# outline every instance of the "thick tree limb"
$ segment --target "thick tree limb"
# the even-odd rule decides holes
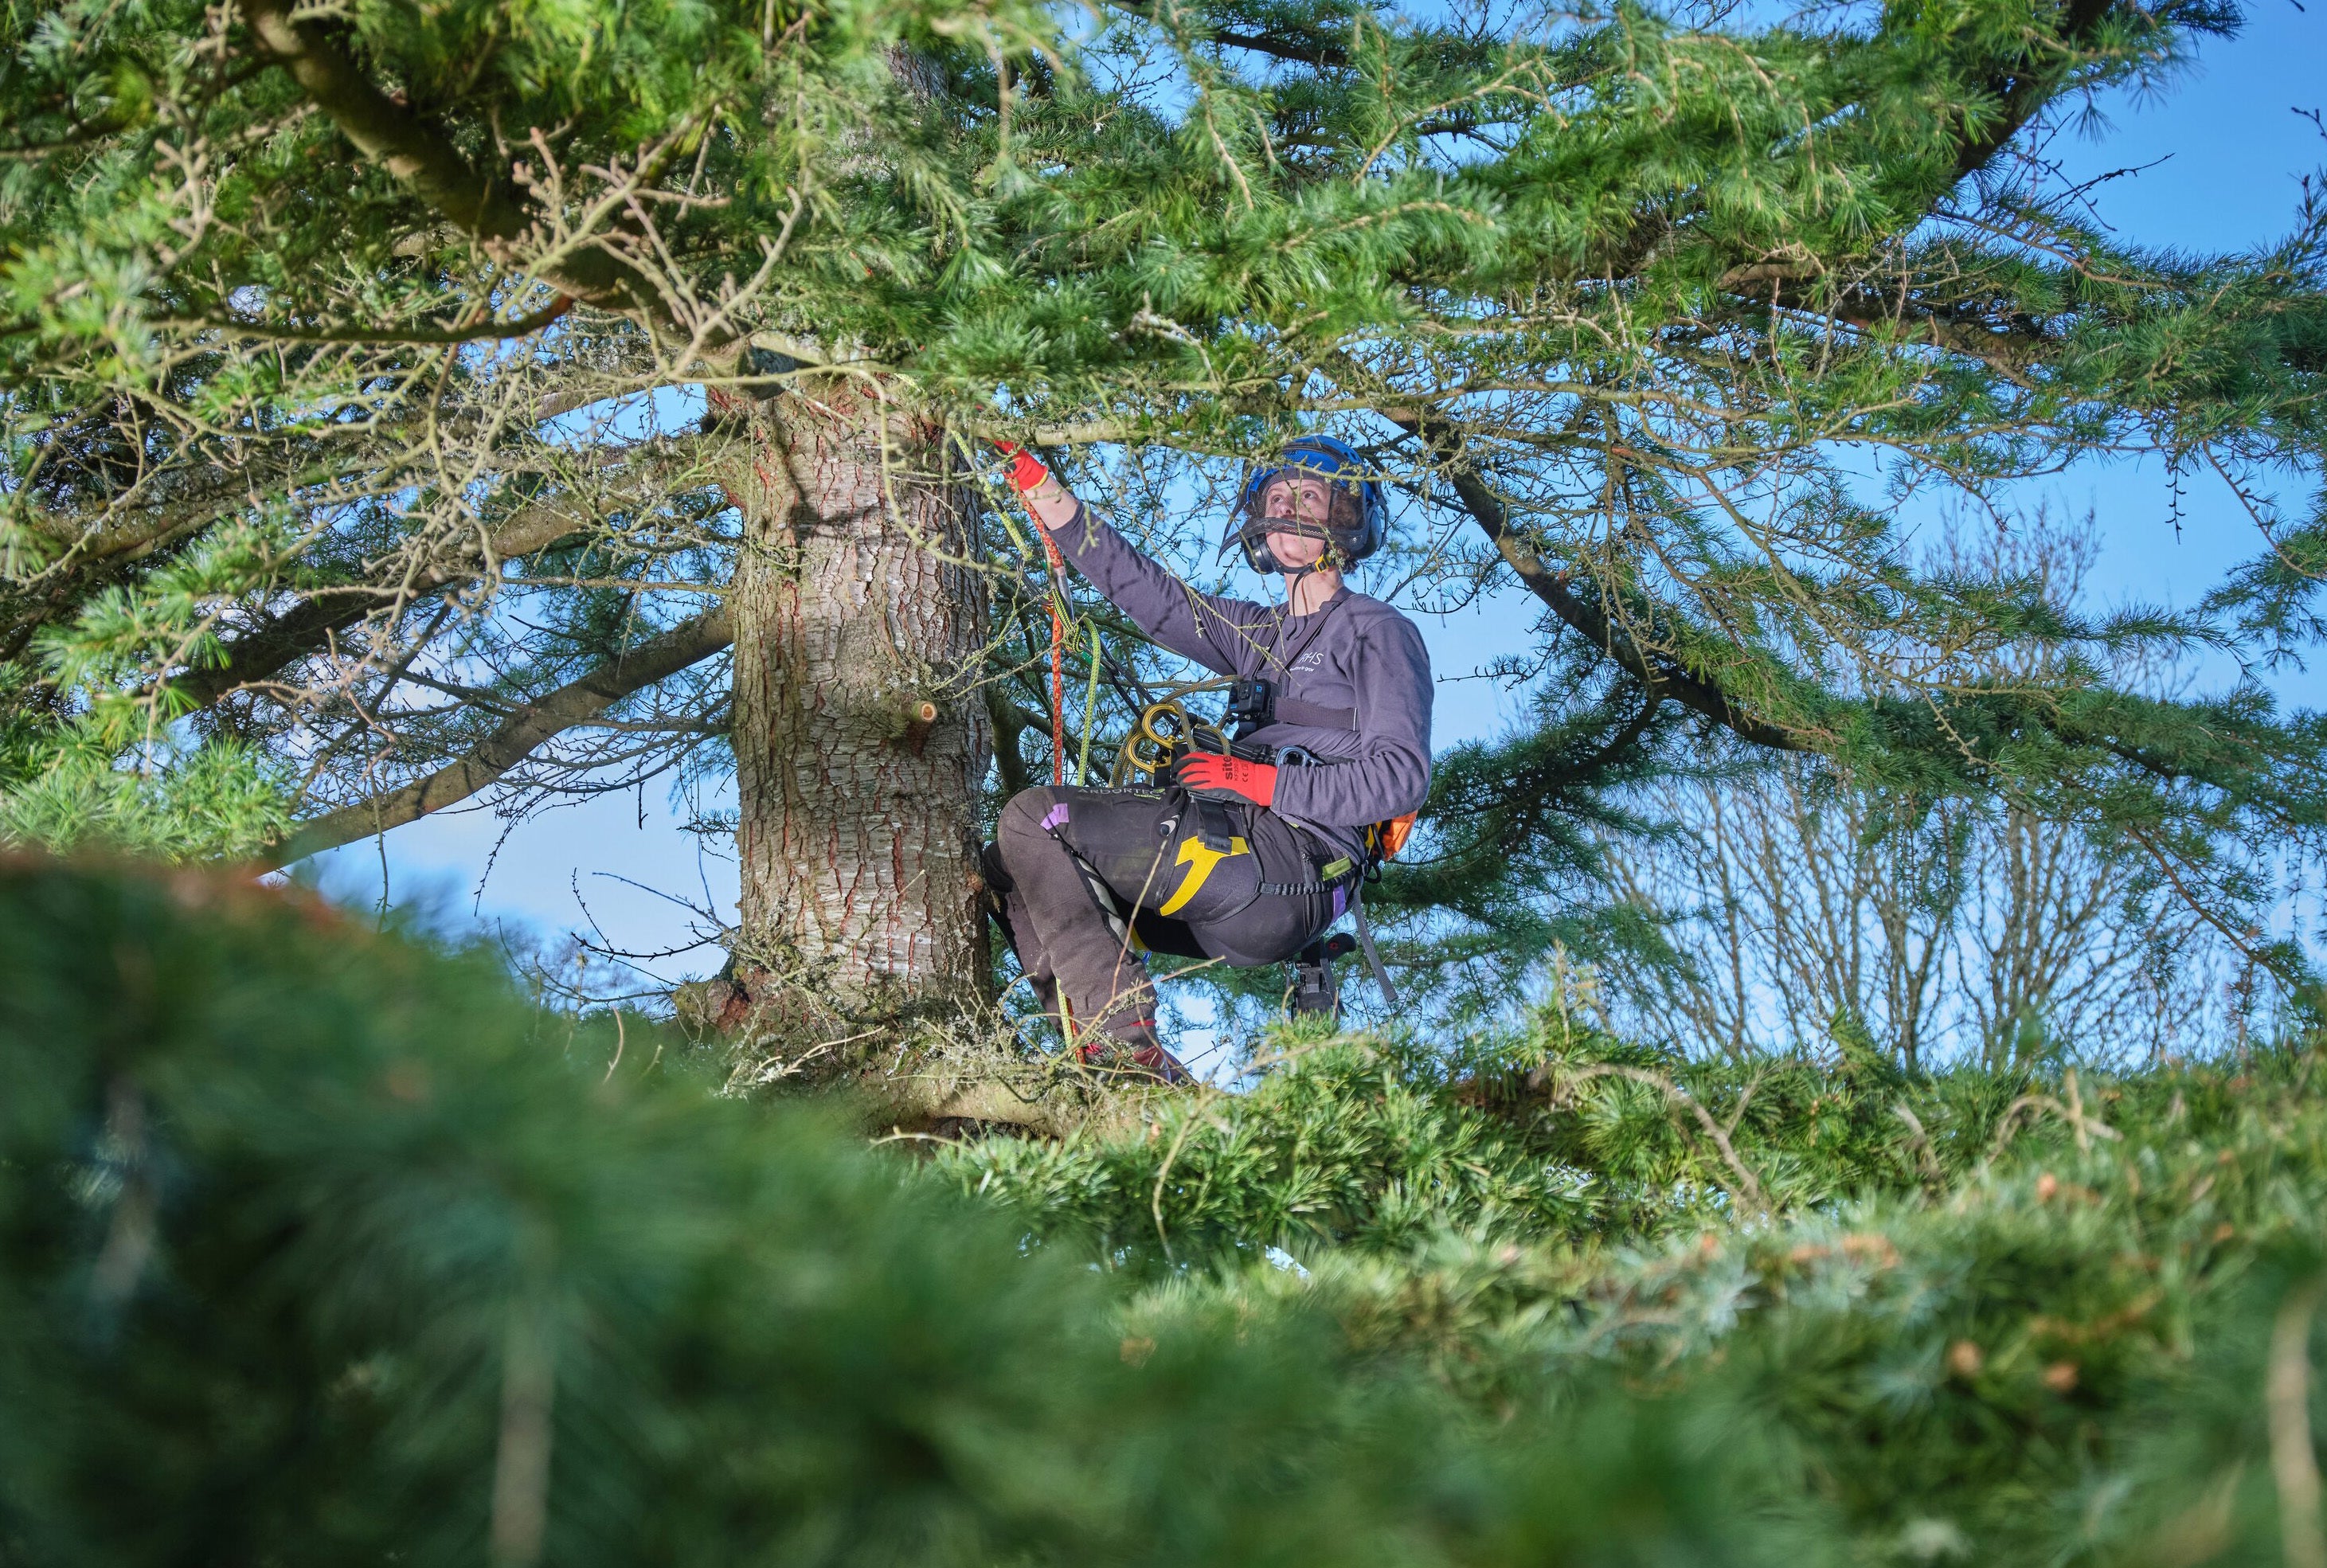
[[[269,678],[288,665],[322,649],[332,636],[381,608],[385,593],[398,593],[409,602],[473,580],[491,562],[507,561],[537,552],[584,528],[588,520],[550,506],[532,506],[515,512],[488,536],[486,550],[468,553],[445,565],[430,566],[397,583],[352,585],[319,592],[263,621],[229,644],[221,664],[189,669],[172,683],[174,692],[196,707],[208,707],[241,686]]]
[[[1563,622],[1600,649],[1659,697],[1673,700],[1713,720],[1752,742],[1784,751],[1810,750],[1801,736],[1751,715],[1717,687],[1667,658],[1649,652],[1606,615],[1600,605],[1571,588],[1565,575],[1547,565],[1510,525],[1507,506],[1474,470],[1461,463],[1453,427],[1432,415],[1387,408],[1385,417],[1424,440],[1445,462],[1444,473],[1463,507],[1520,581]]]
[[[1288,33],[1268,31],[1226,30],[1206,27],[1203,34],[1215,42],[1288,61],[1331,70],[1345,70],[1352,63],[1343,42],[1308,27],[1296,27]],[[1164,22],[1154,0],[1115,0],[1119,9],[1151,21]]]
[[[1974,358],[2011,377],[2019,378],[2034,357],[2059,341],[2042,322],[2022,312],[2003,320],[1983,313],[1970,301],[1934,308],[1903,289],[1886,292],[1853,285],[1821,295],[1817,286],[1823,269],[1817,263],[1764,262],[1734,266],[1722,275],[1717,286],[1755,310],[1777,309],[1814,315],[1862,332],[1903,337],[1916,334],[1944,351]]]
[[[410,784],[376,798],[336,810],[306,823],[266,858],[277,866],[407,824],[472,797],[497,781],[546,740],[593,719],[615,704],[727,648],[733,640],[732,622],[724,605],[637,646],[586,675],[516,710],[485,742],[465,756]]]
[[[1954,184],[1982,169],[2049,102],[2061,63],[2032,61],[2023,70],[1994,74],[1986,85],[1997,102],[1997,111],[1992,122],[1977,135],[1967,133],[1954,165]],[[2069,0],[2057,38],[2064,50],[2074,50],[2090,40],[2110,11],[2115,0]]]
[[[1347,69],[1350,63],[1346,51],[1340,45],[1313,39],[1286,40],[1270,35],[1222,31],[1210,34],[1216,42],[1290,61],[1314,65],[1325,69]]]
[[[989,684],[985,686],[985,698],[994,732],[994,751],[1005,797],[1014,796],[1037,783],[1027,767],[1019,745],[1020,738],[1029,727],[1041,728],[1040,723],[1030,725],[1027,714],[1005,696],[996,685]]]
[[[474,237],[497,258],[521,260],[520,252],[537,229],[538,215],[512,185],[478,173],[443,133],[378,89],[350,57],[314,23],[295,22],[289,0],[240,0],[242,14],[266,56],[285,69],[307,96],[358,149],[455,227]],[[668,319],[660,292],[647,275],[601,245],[575,248],[537,274],[572,298],[600,309],[640,318]]]

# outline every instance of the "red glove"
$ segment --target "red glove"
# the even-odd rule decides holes
[[[1173,781],[1192,791],[1231,794],[1265,807],[1272,807],[1279,771],[1276,766],[1215,753],[1199,751],[1184,757],[1174,766]]]
[[[1042,486],[1051,476],[1048,468],[1029,451],[1013,443],[996,441],[995,444],[1004,456],[1012,460],[1007,473],[1008,481],[1015,493],[1023,495]]]

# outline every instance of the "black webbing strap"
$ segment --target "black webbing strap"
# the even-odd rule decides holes
[[[1300,882],[1260,882],[1258,891],[1264,895],[1294,896],[1308,894],[1320,895],[1328,894],[1343,882],[1357,867],[1348,857],[1338,857],[1317,869],[1318,880]]]
[[[1274,717],[1276,722],[1324,729],[1355,731],[1359,728],[1358,714],[1354,709],[1327,707],[1288,697],[1278,697],[1274,704]]]
[[[1266,658],[1288,677],[1296,668],[1301,656],[1315,644],[1335,614],[1352,599],[1350,593],[1341,593],[1316,616],[1305,637],[1288,657],[1282,651],[1281,643],[1290,601],[1279,611]],[[1274,702],[1274,721],[1331,729],[1355,731],[1359,728],[1355,710],[1325,707],[1281,695]]]
[[[1398,996],[1378,957],[1362,900],[1364,876],[1350,874],[1359,869],[1348,859],[1340,859],[1320,868],[1320,881],[1297,883],[1261,883],[1257,891],[1264,895],[1327,894],[1346,883],[1348,890],[1348,910],[1353,917],[1359,944],[1373,978],[1381,988],[1387,1005],[1395,1010]],[[1341,869],[1339,876],[1327,875],[1338,867]]]
[[[1379,959],[1362,901],[1362,880],[1359,884],[1352,887],[1350,903],[1360,947],[1372,975],[1381,988],[1387,1005],[1394,1010],[1398,1006],[1397,995]]]

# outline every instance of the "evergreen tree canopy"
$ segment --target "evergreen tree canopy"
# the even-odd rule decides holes
[[[882,454],[882,497],[964,481],[992,435],[1041,440],[1122,517],[1176,507],[1296,429],[1324,424],[1356,440],[1404,490],[1411,592],[1448,598],[1516,581],[1542,608],[1513,667],[1577,677],[1533,736],[1450,768],[1436,868],[1403,891],[1499,942],[1562,859],[1557,798],[1713,738],[1827,756],[1908,804],[1968,790],[2132,842],[2243,934],[2258,892],[2229,843],[2308,852],[2322,826],[2317,723],[2278,712],[2262,685],[2180,701],[2138,674],[2175,652],[2226,646],[2257,665],[2310,647],[2327,516],[2272,499],[2321,478],[2325,215],[2305,207],[2283,244],[2252,256],[2164,254],[2102,229],[2029,152],[2031,136],[2109,89],[2166,83],[2195,40],[2236,31],[2227,5],[2034,0],[1837,6],[1765,19],[1717,7],[1398,11],[1352,4],[740,5],[112,4],[11,4],[0,23],[0,405],[10,465],[0,501],[0,637],[10,789],[117,800],[125,766],[162,798],[199,754],[210,830],[151,829],[179,853],[302,854],[480,794],[612,787],[721,767],[736,716],[734,581],[766,547],[740,519],[799,462],[767,422],[851,422]],[[2227,477],[2257,509],[2263,547],[2194,613],[2090,616],[2024,577],[1919,562],[1898,505],[1933,493],[2008,506],[2010,483],[2091,455],[2135,451]],[[974,667],[903,669],[876,706],[931,709],[1023,779],[1022,733],[1045,732],[1042,569],[1005,518],[921,543],[981,572]],[[1068,608],[1105,759],[1125,693],[1089,662],[1120,630]],[[751,631],[738,670],[776,658]]]

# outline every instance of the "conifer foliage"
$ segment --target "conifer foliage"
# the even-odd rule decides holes
[[[2327,1143],[2314,1048],[2105,1078],[2057,1069],[1908,1079],[1879,1067],[1692,1067],[1547,1020],[1452,1062],[1379,1041],[1292,1040],[1263,1089],[1245,1098],[1122,1097],[1109,1122],[1050,1146],[988,1140],[925,1162],[864,1151],[832,1120],[712,1097],[652,1031],[535,1011],[489,966],[361,929],[320,906],[192,873],[108,873],[13,862],[0,874],[0,1561],[32,1565],[201,1561],[1363,1563],[2303,1563],[2315,1543]]]
[[[12,863],[0,878],[0,1562],[25,1566],[290,1560],[418,1563],[1477,1563],[1762,1559],[1720,1518],[1711,1465],[1668,1412],[1598,1411],[1587,1463],[1532,1422],[1488,1438],[1420,1378],[1341,1379],[1317,1323],[1126,1338],[1102,1281],[1069,1257],[1025,1258],[1008,1219],[917,1181],[810,1116],[719,1101],[658,1060],[655,1042],[532,1011],[491,968],[364,932],[327,910],[201,877],[112,876]]]

